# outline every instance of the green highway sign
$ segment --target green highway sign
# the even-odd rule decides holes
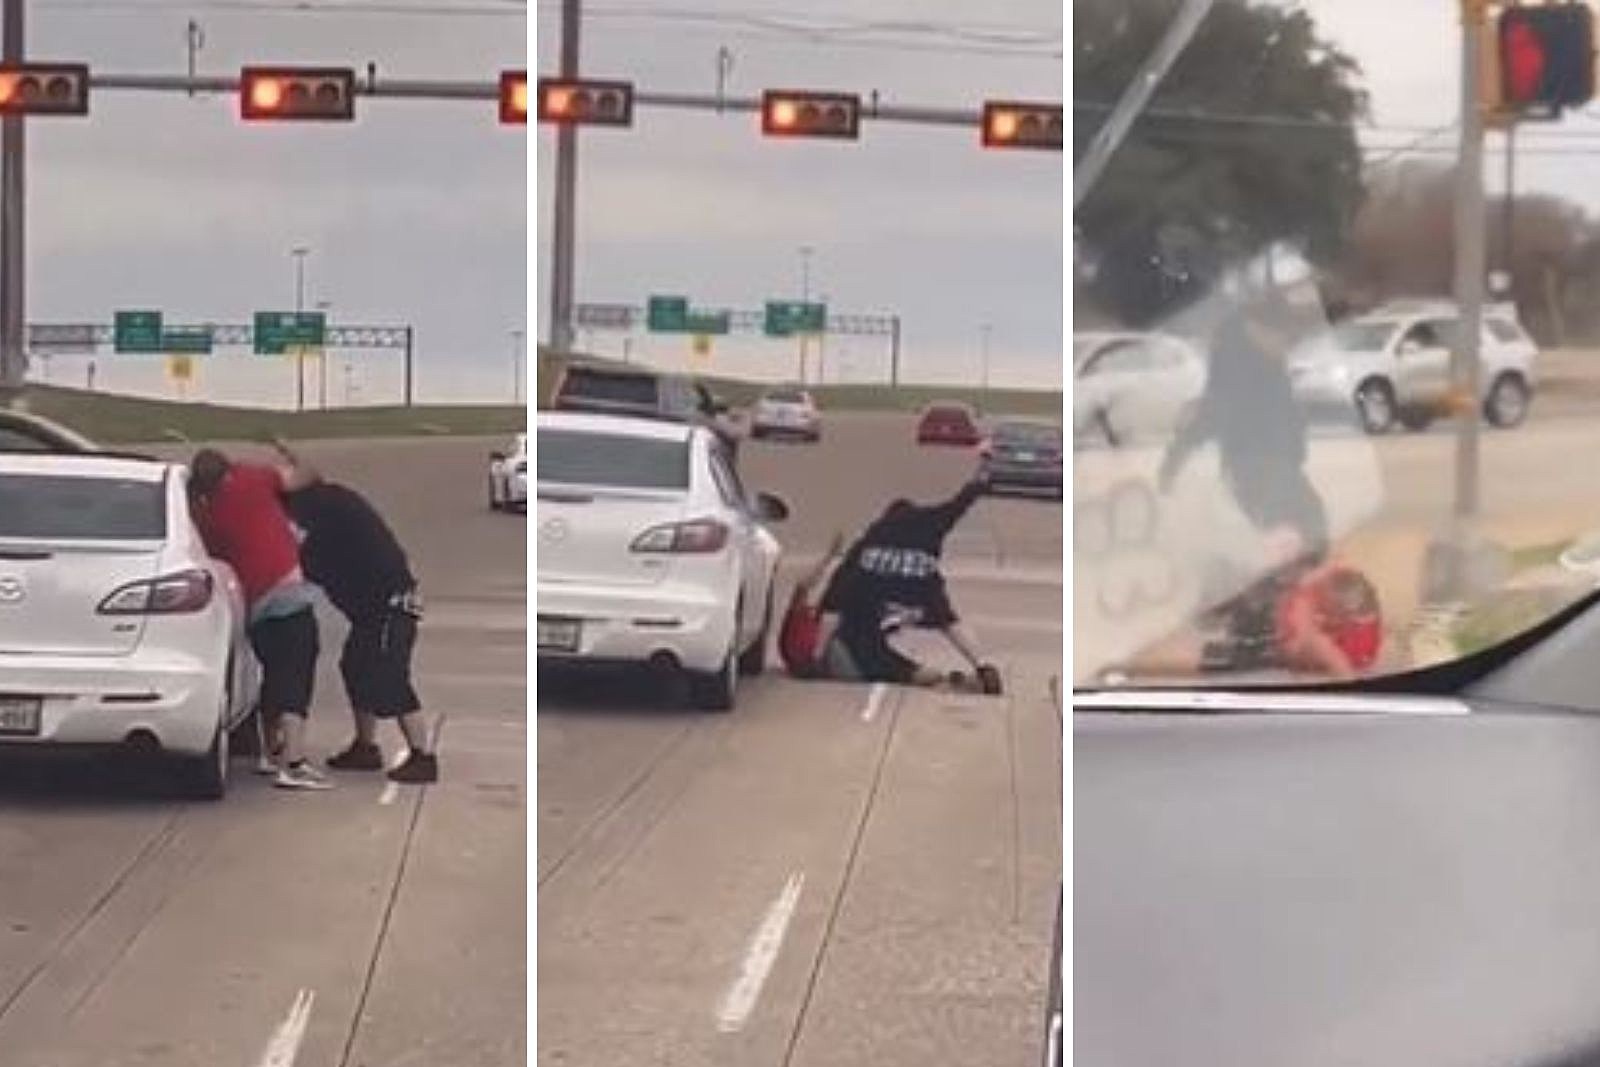
[[[689,313],[688,298],[672,296],[652,296],[647,301],[647,327],[650,332],[667,333],[686,332],[686,325]]]
[[[795,301],[767,301],[765,307],[764,333],[772,337],[784,337],[820,334],[826,332],[826,305],[819,303]]]
[[[254,352],[259,355],[284,355],[292,350],[324,347],[326,338],[326,316],[320,312],[256,312],[254,318]]]
[[[648,331],[656,333],[727,334],[731,331],[730,313],[724,311],[709,312],[690,309],[688,298],[673,296],[652,296],[648,299],[646,316]]]
[[[171,355],[204,355],[211,354],[213,350],[213,337],[210,327],[166,329],[161,334],[161,351]]]
[[[161,311],[116,311],[114,318],[114,351],[118,353],[137,353],[158,354],[163,352],[163,317]]]

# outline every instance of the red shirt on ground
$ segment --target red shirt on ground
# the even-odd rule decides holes
[[[206,505],[196,510],[195,521],[210,553],[231,565],[241,582],[247,603],[251,605],[300,569],[299,547],[281,496],[284,481],[276,469],[261,464],[234,463]]]
[[[1294,585],[1279,603],[1277,615],[1278,639],[1281,647],[1295,647],[1300,636],[1297,618],[1311,618],[1338,647],[1354,670],[1361,672],[1371,668],[1380,654],[1383,638],[1381,613],[1377,609],[1375,594],[1366,578],[1353,569],[1335,564],[1315,570]],[[1357,583],[1371,600],[1370,609],[1352,614],[1336,603],[1335,586],[1342,582]]]

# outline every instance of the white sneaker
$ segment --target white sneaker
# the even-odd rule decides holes
[[[332,784],[316,769],[308,762],[303,761],[297,764],[288,765],[278,770],[274,784],[277,788],[308,790],[328,790],[332,788]]]
[[[273,776],[277,775],[279,769],[276,763],[268,757],[263,755],[258,757],[254,770],[256,774],[263,776]]]

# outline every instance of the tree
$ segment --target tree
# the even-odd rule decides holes
[[[1361,158],[1353,127],[1368,111],[1357,62],[1318,35],[1314,21],[1307,13],[1239,0],[1218,0],[1079,210],[1075,221],[1097,270],[1090,286],[1097,298],[1132,324],[1159,318],[1209,291],[1228,270],[1275,245],[1289,245],[1319,267],[1335,260],[1361,197]],[[1169,26],[1182,0],[1074,0],[1074,151],[1079,158]]]

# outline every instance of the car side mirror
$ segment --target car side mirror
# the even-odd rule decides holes
[[[781,522],[787,520],[790,514],[790,509],[783,499],[773,494],[764,492],[757,492],[753,500],[753,509],[757,518],[764,522]]]

